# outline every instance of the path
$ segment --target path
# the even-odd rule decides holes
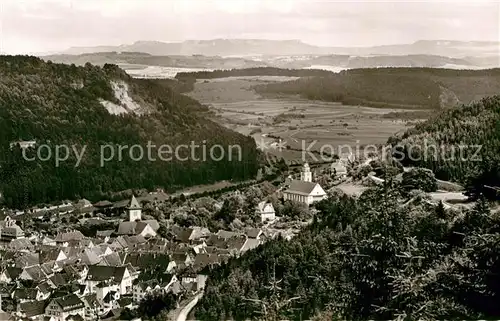
[[[194,300],[191,301],[182,309],[177,317],[176,321],[186,321],[188,316],[191,311],[195,306],[198,302],[201,297],[203,296],[203,292],[198,294],[192,299]]]

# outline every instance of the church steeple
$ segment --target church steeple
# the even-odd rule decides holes
[[[142,209],[139,203],[135,197],[134,195],[133,195],[128,207],[127,208],[129,216],[129,221],[132,222],[139,220],[141,220]]]
[[[310,170],[309,164],[307,162],[303,165],[303,169],[301,173],[301,181],[310,182],[312,182],[312,174]]]

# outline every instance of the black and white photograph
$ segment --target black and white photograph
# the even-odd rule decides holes
[[[0,0],[0,321],[237,321],[500,320],[500,1],[396,0]]]

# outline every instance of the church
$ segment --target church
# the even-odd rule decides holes
[[[147,237],[155,237],[159,228],[159,223],[155,220],[142,220],[142,209],[140,205],[134,195],[132,197],[127,207],[128,217],[128,221],[123,222],[119,224],[117,235],[133,235]]]
[[[322,200],[326,197],[326,193],[321,186],[317,183],[312,181],[312,174],[309,167],[308,163],[305,163],[302,170],[300,180],[295,180],[291,179],[288,183],[286,188],[283,191],[283,196],[285,201],[288,200],[294,201],[302,203],[309,205],[315,202]]]

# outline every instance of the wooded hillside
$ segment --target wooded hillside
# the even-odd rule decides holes
[[[199,111],[207,110],[196,101],[180,94],[165,81],[132,79],[115,65],[106,65],[102,68],[88,64],[82,67],[44,62],[37,58],[25,56],[1,56],[0,61],[0,146],[1,150],[0,187],[8,206],[21,207],[36,203],[81,197],[97,199],[105,192],[134,188],[177,187],[230,179],[240,180],[254,177],[257,169],[257,154],[254,140],[224,128],[202,117]],[[215,143],[223,146],[240,145],[243,157],[241,162],[228,160],[228,152],[222,161],[149,161],[145,155],[143,161],[134,161],[127,157],[120,161],[111,161],[100,167],[100,146],[107,144],[133,145],[138,144],[145,150],[149,140],[157,146],[167,144],[174,148],[180,144],[188,144],[192,141],[202,146],[204,140],[208,151]],[[74,155],[57,167],[52,159],[48,161],[25,161],[17,148],[11,149],[10,143],[20,140],[36,140],[36,145],[48,144],[54,152],[55,145],[74,145],[80,149],[87,144],[85,155],[80,166],[74,167],[76,159]],[[110,114],[100,101],[105,100],[118,106],[123,103],[117,98],[112,85],[113,81],[128,87],[128,94],[140,107],[141,113]],[[30,150],[28,156],[36,155],[36,150]]]
[[[293,81],[254,86],[254,90],[262,94],[279,94],[300,95],[307,99],[340,102],[349,105],[362,105],[376,107],[382,107],[416,109],[437,109],[456,106],[461,103],[466,103],[500,93],[500,69],[478,70],[461,70],[422,68],[376,68],[374,69],[355,69],[343,71],[337,74],[332,74],[325,76],[300,79]]]

